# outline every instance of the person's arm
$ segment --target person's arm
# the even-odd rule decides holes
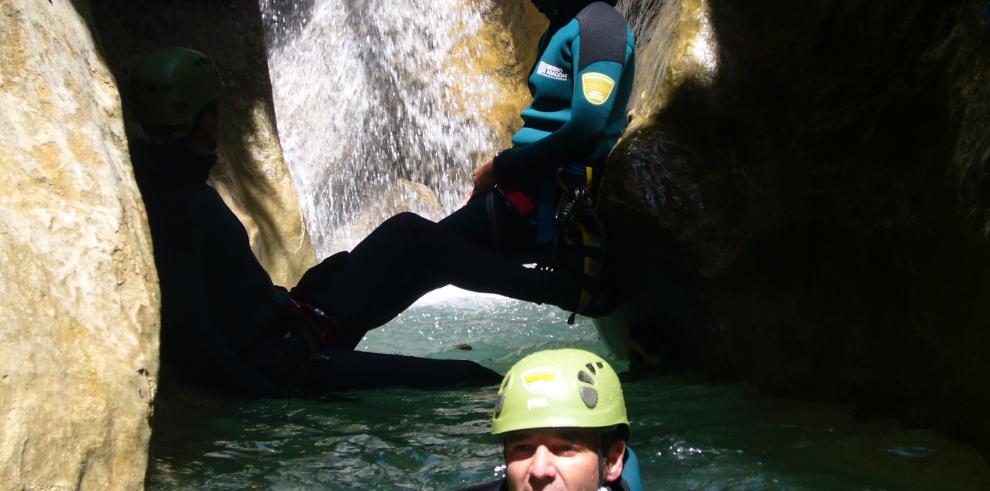
[[[516,180],[524,179],[527,175],[546,169],[552,169],[566,163],[581,163],[596,147],[604,135],[609,119],[615,108],[622,81],[623,69],[627,59],[627,26],[624,19],[609,6],[602,9],[590,9],[579,16],[581,27],[580,35],[574,41],[571,49],[575,56],[573,73],[574,77],[569,121],[555,131],[540,140],[530,144],[507,149],[496,156],[493,163],[493,171],[499,180],[509,179]]]
[[[589,66],[575,77],[575,89],[572,96],[572,118],[557,130],[538,141],[531,144],[510,148],[497,155],[493,161],[493,170],[499,180],[506,179],[520,180],[539,170],[556,168],[565,163],[572,162],[579,163],[593,151],[603,136],[616,96],[616,87],[621,77],[622,65],[614,62],[600,62]],[[607,86],[611,83],[610,94],[603,104],[596,104],[588,100],[588,82]]]

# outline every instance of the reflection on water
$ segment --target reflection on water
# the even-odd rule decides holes
[[[487,434],[494,386],[489,388],[427,391],[400,389],[355,392],[317,400],[272,400],[246,401],[220,398],[192,391],[161,401],[155,423],[148,482],[149,489],[448,489],[493,478],[500,463],[500,446]],[[760,395],[744,384],[713,385],[682,375],[624,383],[632,425],[632,443],[637,451],[647,489],[821,489],[990,489],[990,471],[974,449],[927,431],[900,429],[890,420],[856,421],[847,406],[781,400]],[[360,349],[474,359],[503,371],[525,353],[545,348],[576,345],[606,354],[589,322],[567,327],[559,310],[483,296],[466,296],[448,290],[422,301],[390,324],[370,334]],[[470,352],[454,348],[459,342],[472,345]]]

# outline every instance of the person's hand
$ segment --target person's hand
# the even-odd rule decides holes
[[[498,178],[494,171],[493,160],[489,160],[475,169],[473,176],[474,187],[470,195],[469,199],[484,194],[493,188],[498,182]]]

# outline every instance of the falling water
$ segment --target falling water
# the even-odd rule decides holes
[[[483,27],[482,12],[491,8],[488,0],[471,3],[460,0],[371,0],[365,1],[329,0],[287,3],[274,0],[261,0],[269,37],[270,65],[280,137],[314,245],[321,256],[350,247],[381,221],[400,211],[409,210],[436,219],[453,210],[468,192],[470,170],[480,158],[495,151],[496,134],[482,116],[494,100],[499,88],[491,79],[463,71],[463,63],[455,58],[456,50]]]

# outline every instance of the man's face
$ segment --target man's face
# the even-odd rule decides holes
[[[596,437],[594,432],[546,429],[513,433],[508,436],[504,443],[508,488],[513,491],[563,491],[593,491],[598,489],[600,479]],[[606,481],[617,480],[621,473],[624,442],[618,442],[608,452],[605,474]],[[617,445],[621,447],[615,456],[613,450]]]

